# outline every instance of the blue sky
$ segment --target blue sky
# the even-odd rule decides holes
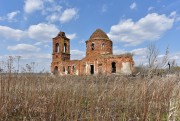
[[[90,35],[98,28],[100,28],[106,32],[113,42],[113,48],[114,54],[120,54],[130,52],[134,54],[135,65],[147,63],[146,55],[147,49],[147,45],[152,42],[156,44],[160,51],[158,59],[162,58],[166,48],[168,46],[170,51],[169,58],[170,61],[175,60],[180,66],[180,39],[180,0],[175,0],[171,1],[165,0],[128,0],[124,1],[120,0],[113,0],[109,1],[105,0],[42,0],[0,0],[0,38],[1,42],[0,47],[0,59],[1,65],[7,60],[9,56],[21,56],[20,62],[21,68],[27,64],[31,64],[31,62],[35,62],[35,71],[44,70],[50,71],[52,47],[52,38],[56,36],[59,31],[64,31],[71,40],[71,59],[82,59],[85,55],[85,41],[89,39]],[[17,64],[17,60],[15,57],[14,64],[16,69]]]

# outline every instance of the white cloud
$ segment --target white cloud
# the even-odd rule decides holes
[[[174,55],[175,56],[171,56],[170,59],[171,60],[175,60],[180,59],[180,56]]]
[[[35,59],[51,59],[52,57],[52,55],[51,54],[37,53],[31,53],[27,54],[24,54],[22,55],[23,59],[33,59],[31,58]],[[45,60],[45,61],[46,61],[47,60]]]
[[[134,46],[140,44],[145,41],[148,41],[157,40],[161,37],[163,33],[172,28],[174,21],[174,19],[170,18],[163,14],[164,15],[160,15],[156,13],[153,13],[149,14],[143,18],[136,22],[132,21],[132,19],[128,19],[120,22],[116,25],[111,26],[110,33],[109,31],[108,36],[113,40],[118,42],[122,42],[126,43],[126,47],[128,45]]]
[[[83,58],[84,56],[85,58],[85,52],[84,51],[76,50],[70,50],[71,54],[71,59],[78,59],[79,60]]]
[[[170,17],[174,17],[173,18],[177,16],[177,12],[175,11],[174,11],[170,13]]]
[[[78,10],[74,8],[65,9],[64,11],[61,11],[62,7],[60,6],[54,6],[56,7],[46,9],[46,11],[50,12],[50,13],[46,18],[47,21],[51,23],[56,22],[59,20],[61,23],[65,23],[71,21],[73,19],[77,19],[78,17]]]
[[[54,13],[46,17],[46,19],[47,21],[52,23],[58,21],[60,17],[61,16],[56,13]]]
[[[28,29],[23,31],[24,30],[15,29],[5,26],[0,26],[0,37],[11,40],[19,40],[17,41],[24,39],[24,38],[28,39],[32,39],[37,41],[39,41],[34,44],[35,45],[41,45],[47,42],[51,42],[52,38],[56,36],[60,30],[53,24],[40,23],[36,25],[30,25]],[[74,34],[66,34],[69,39],[75,39],[77,37],[76,33],[72,33]]]
[[[54,6],[46,8],[46,11],[53,12],[61,12],[62,8],[62,6],[58,5],[54,5]]]
[[[60,17],[60,21],[61,23],[65,23],[68,22],[74,18],[77,18],[78,14],[77,16],[78,12],[78,10],[74,8],[70,8],[68,9],[67,9],[64,11]]]
[[[113,54],[116,55],[127,53],[128,52],[122,49],[116,49],[118,48],[114,49],[116,48],[113,49]]]
[[[108,5],[104,4],[101,9],[102,12],[106,12],[108,7],[106,6]]]
[[[28,34],[26,32],[18,29],[13,29],[9,27],[5,26],[0,26],[0,36],[5,38],[8,39],[12,39],[19,40],[26,36]]]
[[[134,1],[130,6],[131,11],[132,10],[137,8],[137,5]]]
[[[71,40],[76,38],[77,37],[76,33],[72,33],[74,34],[66,34],[67,38],[71,39]]]
[[[39,48],[38,48],[32,45],[28,44],[18,44],[14,46],[8,46],[7,48],[8,50],[17,51],[32,51],[30,52],[34,51],[38,51],[41,49]]]
[[[31,13],[35,11],[43,9],[43,0],[26,0],[25,3],[24,7],[24,11],[27,13]]]
[[[52,3],[56,0],[44,0],[51,3]]]
[[[77,43],[81,44],[85,44],[87,42],[85,40],[81,40]]]
[[[43,14],[41,15],[46,15],[50,16],[54,15],[58,15],[58,19],[61,13],[61,11],[63,7],[59,5],[58,6],[55,2],[51,2],[47,1],[48,2],[50,2],[45,4],[44,5],[44,6],[41,13]]]
[[[179,22],[180,20],[180,15],[178,15],[176,11],[174,11],[170,13],[169,17],[173,18],[175,21],[175,22]]]
[[[46,44],[46,45],[43,46],[46,48],[50,48],[50,46]]]
[[[31,25],[28,30],[29,37],[38,41],[47,42],[47,41],[51,41],[53,37],[57,36],[56,35],[59,31],[57,27],[55,25],[51,24],[40,23],[40,24],[35,25]]]
[[[42,42],[37,42],[33,45],[39,46],[37,45],[42,45],[44,43]]]
[[[114,48],[113,51],[114,54],[116,55],[128,53],[131,53],[135,56],[145,56],[147,52],[147,48],[139,48],[129,51],[129,52],[123,49]]]
[[[150,6],[148,9],[148,11],[150,11],[154,10],[154,7]]]
[[[15,11],[7,14],[7,18],[10,22],[11,21],[16,17],[19,12],[20,14],[20,11]]]
[[[59,31],[57,27],[55,25],[51,24],[40,23],[36,25],[31,25],[28,29],[28,30],[23,31],[18,29],[14,29],[6,26],[0,26],[0,37],[7,38],[5,39],[21,40],[23,38],[29,38],[34,39],[38,41],[43,42],[51,41],[53,37],[57,36],[56,35]]]
[[[135,49],[131,51],[130,52],[134,54],[136,56],[145,56],[147,53],[147,48],[138,48],[136,49]]]

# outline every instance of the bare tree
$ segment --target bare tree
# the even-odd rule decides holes
[[[156,62],[157,62],[157,58],[159,53],[159,50],[154,43],[152,43],[148,45],[147,48],[147,53],[148,65],[150,69],[155,68],[157,67]]]
[[[0,74],[3,70],[3,61],[0,61]]]
[[[34,70],[35,62],[31,62],[32,70],[33,74],[34,72]]]
[[[17,67],[18,67],[17,73],[19,73],[19,64],[21,56],[16,56],[17,60],[17,65],[18,63]]]
[[[12,73],[14,67],[13,66],[14,57],[13,56],[9,56],[9,58],[7,64],[8,72],[11,73]]]
[[[167,67],[167,66],[169,62],[169,47],[167,47],[164,55],[162,59],[162,60],[161,64],[157,64],[161,67],[159,68],[163,68]]]
[[[174,58],[171,63],[171,67],[176,67],[177,65],[176,61],[175,60]]]

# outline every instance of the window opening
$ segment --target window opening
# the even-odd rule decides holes
[[[105,45],[105,44],[103,42],[102,47],[103,50]]]
[[[67,45],[68,44],[64,43],[64,53],[68,52],[67,51]]]
[[[91,44],[91,49],[94,50],[94,43]]]
[[[90,65],[90,73],[93,74],[94,74],[94,65]]]
[[[55,52],[59,53],[60,47],[59,48],[59,43],[56,43],[55,48]]]
[[[70,74],[71,70],[71,66],[68,66],[68,74]]]
[[[76,71],[76,66],[74,64],[73,69],[73,71]]]
[[[65,72],[65,67],[63,67],[63,72]]]

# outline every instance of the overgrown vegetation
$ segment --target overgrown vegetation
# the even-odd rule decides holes
[[[168,58],[169,51],[168,47],[160,63],[157,61],[158,53],[158,48],[152,43],[148,48],[147,58],[148,62],[148,67],[140,66],[136,68],[134,74],[131,76],[122,76],[113,74],[108,76],[107,75],[85,76],[53,76],[48,73],[45,74],[43,70],[38,74],[34,73],[35,61],[22,67],[20,64],[20,56],[13,57],[9,56],[8,60],[0,65],[0,120],[5,121],[57,121],[70,121],[74,120],[81,121],[151,121],[173,121],[180,120],[180,74],[180,67],[176,66],[175,61],[170,62]],[[167,64],[171,65],[171,67],[167,68]],[[126,55],[132,56],[132,54],[124,54]]]
[[[20,74],[16,75],[12,74],[1,74],[0,89],[0,120],[6,121],[15,120],[19,121],[22,120],[36,121],[47,120],[60,120],[65,121],[69,120],[90,121],[94,120],[107,121],[113,120],[126,121],[147,121],[145,120],[153,121],[157,120],[162,121],[173,120],[180,120],[180,108],[179,97],[180,99],[179,77],[168,77],[164,78],[158,77],[154,77],[150,79],[137,77],[136,78],[113,75],[109,76],[79,76],[57,77],[53,77],[48,74],[39,75],[35,74]]]

